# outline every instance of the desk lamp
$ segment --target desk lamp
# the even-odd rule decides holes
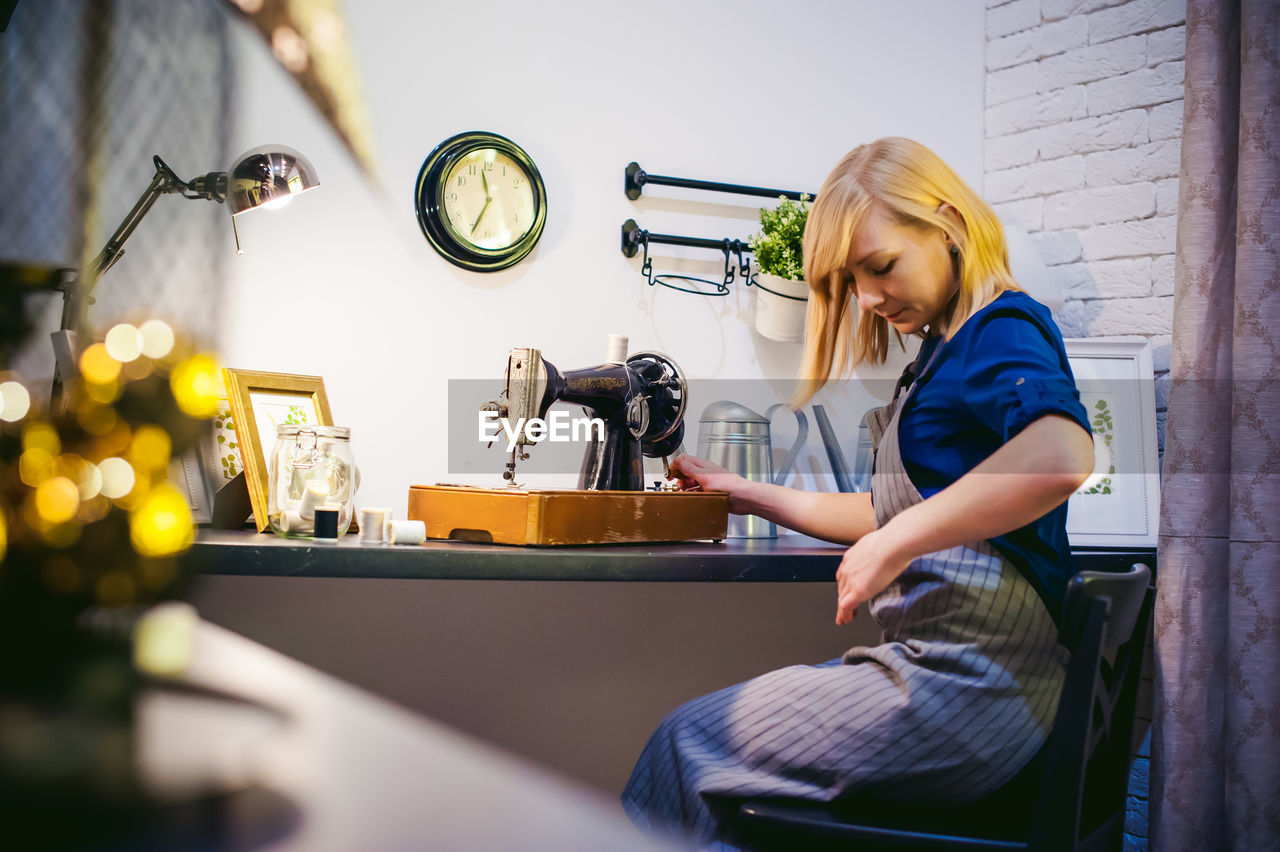
[[[60,330],[53,335],[56,358],[53,389],[55,403],[59,396],[61,364],[74,362],[75,350],[71,335],[82,319],[83,305],[100,277],[124,254],[123,245],[158,198],[165,194],[180,194],[185,198],[214,200],[220,203],[226,202],[231,216],[238,254],[242,254],[235,224],[235,216],[255,208],[284,206],[295,195],[319,185],[317,175],[311,163],[297,151],[282,145],[268,145],[251,149],[238,157],[230,172],[211,172],[185,182],[157,155],[152,158],[157,170],[151,183],[87,269],[82,282],[70,276],[59,286],[64,300]]]

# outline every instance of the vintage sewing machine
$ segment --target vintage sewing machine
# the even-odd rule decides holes
[[[626,355],[626,338],[611,338],[609,354],[604,364],[564,372],[543,358],[539,349],[519,347],[510,350],[501,396],[481,407],[481,414],[501,423],[511,446],[503,475],[508,488],[481,488],[445,485],[410,487],[409,517],[425,521],[428,537],[517,544],[578,544],[723,538],[727,527],[728,499],[724,492],[679,492],[672,483],[646,492],[643,458],[666,458],[677,454],[683,440],[688,388],[683,372],[670,357],[653,351]],[[517,462],[530,457],[530,448],[540,440],[539,430],[526,428],[530,423],[545,424],[556,402],[582,406],[592,421],[576,490],[522,490],[516,481]]]
[[[658,352],[640,352],[629,356],[613,347],[610,354],[615,359],[594,367],[563,372],[542,358],[539,349],[515,348],[510,351],[501,398],[486,404],[481,410],[494,412],[508,426],[546,420],[551,407],[556,401],[581,405],[604,428],[588,429],[589,440],[579,478],[580,490],[644,491],[643,456],[665,459],[681,446],[688,390],[684,376],[673,360]],[[519,430],[503,477],[514,485],[517,460],[529,458],[530,434],[524,429]]]

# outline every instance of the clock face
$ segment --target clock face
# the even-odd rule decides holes
[[[527,174],[512,158],[492,148],[481,148],[465,154],[449,169],[442,186],[442,206],[448,227],[460,240],[482,249],[495,250],[508,247],[516,243],[528,233],[534,224],[536,212],[534,186]]]
[[[436,147],[422,164],[415,190],[416,215],[425,236],[434,249],[453,264],[477,272],[497,271],[514,265],[530,253],[541,236],[546,216],[546,192],[540,173],[527,153],[510,139],[488,132],[467,132],[449,138]]]

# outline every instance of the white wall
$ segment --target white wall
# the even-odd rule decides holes
[[[1173,309],[1174,258],[1183,100],[1186,0],[987,0],[986,163],[987,196],[1006,223],[1028,230],[1066,301],[1059,320],[1066,336],[1142,335],[1152,341],[1157,378],[1158,442],[1163,447]]]
[[[469,477],[449,474],[443,410],[448,379],[491,377],[496,396],[509,347],[535,346],[556,366],[575,369],[602,361],[607,332],[629,334],[633,349],[666,351],[693,378],[759,379],[757,405],[783,399],[799,364],[800,345],[770,342],[751,330],[751,294],[739,287],[722,300],[648,287],[619,248],[619,225],[629,217],[654,232],[744,238],[758,228],[756,198],[652,188],[636,203],[622,193],[622,169],[634,159],[652,173],[814,191],[840,156],[855,145],[885,135],[909,135],[931,146],[977,187],[983,176],[984,8],[941,0],[830,2],[564,2],[412,3],[366,0],[345,7],[371,117],[382,189],[371,188],[256,35],[238,27],[240,105],[234,148],[281,141],[310,156],[323,184],[282,212],[242,217],[239,230],[246,252],[233,266],[219,349],[227,366],[323,376],[336,422],[350,426],[364,479],[359,503],[404,509],[408,485],[448,480],[498,484],[504,458],[495,446],[491,473]],[[456,132],[479,129],[507,135],[531,153],[546,181],[550,210],[541,244],[527,260],[507,271],[481,275],[456,268],[436,255],[418,229],[411,199],[421,162],[437,143]],[[829,399],[851,461],[857,417],[876,400],[856,382]],[[656,271],[684,269],[718,276],[718,253],[662,249]],[[815,429],[802,471],[830,472]],[[830,477],[806,475],[802,485],[831,490]],[[688,411],[693,422],[710,399],[693,398]],[[901,357],[879,374],[897,375]]]

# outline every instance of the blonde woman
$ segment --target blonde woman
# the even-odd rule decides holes
[[[934,152],[911,140],[888,137],[849,152],[824,182],[808,218],[803,267],[811,291],[800,405],[830,379],[864,362],[881,363],[890,345],[921,337],[919,356],[900,381],[892,403],[869,417],[876,457],[871,494],[810,493],[742,479],[701,459],[682,455],[671,464],[685,486],[729,491],[731,512],[757,514],[796,531],[850,546],[837,572],[836,623],[847,624],[864,602],[883,632],[882,645],[854,648],[826,665],[789,667],[686,703],[661,722],[641,756],[622,797],[631,819],[643,826],[682,825],[704,841],[731,841],[736,799],[764,796],[957,804],[986,796],[1012,778],[1038,752],[1050,728],[1063,678],[1066,653],[1057,643],[1055,622],[1070,569],[1065,529],[1066,501],[1093,470],[1094,456],[1088,418],[1078,396],[1059,332],[1047,309],[1021,291],[1010,275],[1002,228],[992,210]]]

